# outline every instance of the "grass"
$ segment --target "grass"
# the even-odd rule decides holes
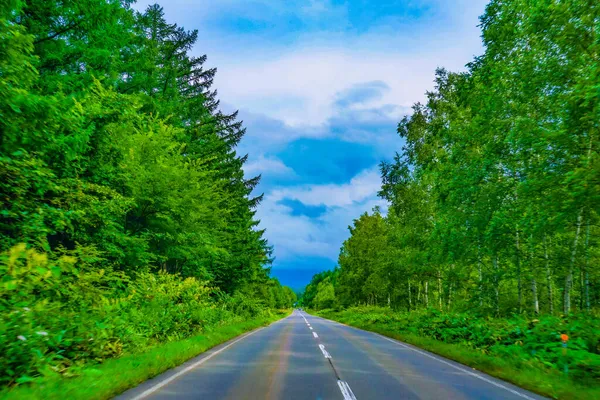
[[[497,357],[460,344],[452,344],[410,333],[397,331],[384,322],[368,322],[362,321],[350,312],[346,311],[335,312],[330,310],[322,312],[310,312],[316,315],[361,329],[377,333],[415,346],[458,362],[536,393],[556,399],[571,400],[581,400],[600,399],[600,386],[596,384],[591,386],[585,386],[566,377],[557,370],[532,361],[526,361],[516,357]]]
[[[19,386],[0,392],[0,399],[20,400],[51,399],[107,399],[119,394],[206,351],[243,333],[271,323],[288,315],[290,312],[281,312],[272,316],[248,320],[215,328],[211,331],[184,340],[162,344],[142,353],[128,354],[118,358],[108,360],[101,364],[83,369],[79,376],[72,378],[58,377],[54,376],[32,384]]]

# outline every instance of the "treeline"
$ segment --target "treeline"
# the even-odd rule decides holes
[[[289,308],[296,299],[293,291],[270,277],[271,248],[258,227],[255,210],[262,198],[250,195],[261,177],[245,177],[242,168],[246,158],[234,150],[246,131],[237,115],[220,112],[216,91],[211,87],[216,70],[205,67],[206,55],[197,57],[190,54],[198,34],[166,21],[162,9],[154,4],[141,13],[131,9],[132,0],[9,0],[0,3],[0,251],[1,251],[0,314],[2,315],[2,354],[16,354],[13,359],[3,358],[3,382],[13,382],[33,365],[31,349],[20,351],[18,338],[64,328],[61,338],[83,334],[67,320],[80,312],[90,311],[90,321],[117,327],[128,319],[117,320],[124,307],[159,306],[150,304],[162,295],[165,320],[183,303],[192,313],[196,305],[221,307],[238,314],[258,308]],[[85,358],[75,354],[79,347],[57,342],[39,354],[63,354],[63,358]],[[158,341],[182,327],[175,323],[148,335]],[[182,320],[190,331],[220,317]],[[17,321],[14,313],[25,307],[38,312]],[[146,326],[158,324],[159,313],[147,312]],[[155,296],[149,292],[152,285],[139,282],[162,281]],[[50,322],[46,314],[50,309],[56,318]],[[102,322],[109,316],[117,318],[110,324]],[[65,357],[65,345],[74,352]],[[182,293],[191,290],[195,293],[186,297]]]
[[[325,307],[317,297],[331,297],[329,284],[334,286],[335,304],[343,306],[362,304],[408,309],[434,307],[443,310],[467,310],[484,314],[545,313],[566,315],[575,311],[589,312],[600,307],[599,235],[600,185],[600,28],[600,2],[589,0],[547,1],[493,0],[480,19],[485,53],[471,62],[464,74],[437,70],[435,90],[427,93],[427,103],[413,105],[413,113],[400,121],[397,131],[406,144],[393,161],[381,163],[382,181],[380,196],[390,202],[386,217],[377,210],[356,219],[341,250],[338,269],[329,275],[317,276],[306,291],[316,290],[313,303],[307,306]]]

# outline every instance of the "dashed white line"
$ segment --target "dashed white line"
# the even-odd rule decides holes
[[[357,400],[355,396],[349,386],[347,382],[339,380],[337,382],[340,389],[344,398],[344,400]]]
[[[318,338],[318,334],[317,333],[313,331],[312,333],[315,338]]]
[[[313,328],[309,326],[310,330],[313,330]]]
[[[325,346],[323,344],[319,344],[319,348],[320,348],[325,358],[330,359],[331,357],[331,355],[325,350]]]
[[[245,335],[200,360],[168,378],[150,388],[132,399],[130,400],[140,400],[150,395],[168,384],[183,375],[194,369],[218,354],[222,352],[235,344],[243,339],[248,337],[258,332],[265,328],[260,328]]]
[[[522,398],[529,400],[536,400],[531,397],[510,388],[499,383],[495,382],[480,375],[472,372],[468,370],[457,366],[451,363],[409,346],[394,340],[382,335],[377,334],[384,339],[406,348],[422,355],[435,360],[467,374],[497,387],[504,389]]]

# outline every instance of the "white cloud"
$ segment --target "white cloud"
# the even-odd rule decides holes
[[[400,29],[392,23],[376,26],[361,34],[351,34],[346,32],[322,31],[299,33],[293,44],[283,47],[276,43],[268,43],[258,50],[251,46],[253,54],[244,54],[242,63],[238,52],[209,52],[209,62],[220,67],[214,82],[223,100],[236,106],[279,119],[292,126],[319,125],[324,123],[335,113],[334,102],[336,94],[358,83],[373,81],[382,81],[389,86],[389,90],[370,106],[393,104],[407,109],[415,102],[424,100],[426,90],[432,89],[435,69],[442,66],[452,70],[464,70],[464,66],[481,50],[477,16],[483,12],[484,0],[460,1],[448,12],[448,6],[432,0],[432,4],[450,16],[442,25],[433,23]],[[201,44],[197,50],[203,51]]]
[[[298,187],[289,187],[276,189],[269,193],[268,197],[276,201],[286,198],[301,201],[304,205],[315,206],[324,205],[328,207],[345,207],[350,206],[356,203],[360,203],[375,195],[381,186],[381,181],[379,173],[376,169],[371,169],[362,172],[351,179],[350,183],[342,184],[306,185]]]
[[[243,169],[246,176],[255,176],[259,174],[265,175],[278,176],[285,175],[291,177],[295,175],[293,170],[276,157],[270,156],[260,155],[258,159],[250,161],[243,166]]]
[[[269,240],[275,247],[275,255],[278,260],[289,260],[299,256],[315,256],[328,258],[336,261],[342,241],[348,236],[347,227],[365,211],[370,211],[373,207],[379,206],[384,212],[387,208],[386,202],[377,197],[377,192],[380,187],[380,180],[379,175],[375,169],[369,169],[358,174],[348,183],[337,185],[330,184],[322,185],[307,185],[275,189],[266,195],[257,215],[261,221],[261,225],[267,228]],[[310,218],[304,215],[292,215],[292,208],[278,202],[284,199],[290,199],[297,200],[308,206],[316,206],[323,205],[327,206],[326,213],[316,218]]]

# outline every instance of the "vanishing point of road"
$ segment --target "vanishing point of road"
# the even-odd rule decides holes
[[[377,334],[357,329],[295,310],[290,316],[263,328],[257,329],[221,345],[117,397],[118,400],[229,399],[269,399],[314,400],[341,399],[345,400],[386,399],[403,400],[432,399],[467,400],[481,399],[540,400],[542,397],[452,361]]]

